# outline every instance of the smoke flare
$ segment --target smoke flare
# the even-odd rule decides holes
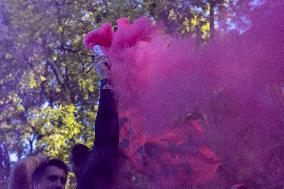
[[[121,129],[121,141],[125,152],[139,170],[144,174],[151,186],[163,186],[167,188],[180,187],[203,184],[203,188],[225,188],[234,183],[242,182],[252,187],[265,188],[283,185],[284,161],[276,159],[284,156],[283,144],[284,68],[284,26],[283,1],[265,2],[265,4],[251,12],[250,18],[253,24],[248,30],[241,34],[234,32],[218,35],[203,48],[196,49],[194,40],[189,37],[178,38],[165,33],[162,27],[152,24],[149,19],[143,17],[138,19],[131,24],[124,18],[118,21],[118,30],[112,32],[113,36],[111,45],[106,45],[106,52],[113,62],[112,73],[113,81],[120,100],[120,115],[126,119]]]

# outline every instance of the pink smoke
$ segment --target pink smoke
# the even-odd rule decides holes
[[[110,47],[112,43],[113,33],[112,29],[112,25],[109,23],[105,23],[98,29],[90,32],[86,35],[84,39],[84,43],[87,48],[92,49],[94,45],[100,45],[106,47]]]
[[[283,145],[284,67],[284,16],[283,12],[284,2],[279,0],[267,3],[251,12],[250,18],[253,24],[250,29],[241,34],[235,32],[216,34],[216,38],[208,43],[206,47],[197,49],[193,40],[189,37],[179,38],[164,33],[163,28],[153,24],[145,17],[140,18],[131,24],[124,18],[118,21],[118,30],[114,32],[111,45],[105,50],[112,61],[112,75],[116,91],[119,96],[121,118],[126,116],[128,121],[123,124],[121,130],[121,142],[127,140],[128,144],[123,150],[133,162],[137,169],[145,175],[152,186],[163,186],[169,188],[201,184],[203,188],[227,188],[234,183],[245,183],[253,188],[257,186],[267,188],[283,184],[284,165],[275,156],[284,157]],[[167,166],[177,172],[164,170]],[[189,114],[195,114],[191,120],[187,118]],[[152,178],[152,172],[156,172],[156,177]],[[279,167],[278,172],[274,173],[275,167]],[[173,157],[171,150],[176,151]],[[186,169],[188,162],[190,171]],[[152,157],[156,151],[160,152]],[[141,162],[148,162],[146,166]],[[220,169],[216,171],[220,162]]]

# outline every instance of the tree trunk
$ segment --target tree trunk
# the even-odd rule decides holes
[[[3,181],[7,181],[8,177],[9,177],[10,169],[10,162],[9,155],[7,147],[4,143],[0,143],[0,179],[1,183]]]
[[[215,0],[209,0],[209,6],[210,4],[209,11],[209,16],[210,32],[210,38],[212,39],[214,36],[215,30],[214,26],[215,22],[214,9],[216,4]]]
[[[3,152],[2,143],[0,143],[0,181],[4,180],[3,179],[4,171],[3,163],[4,159],[3,156]]]
[[[3,145],[4,153],[4,164],[6,172],[4,173],[6,173],[5,176],[5,180],[8,179],[10,174],[11,168],[9,153],[7,146],[5,144]]]

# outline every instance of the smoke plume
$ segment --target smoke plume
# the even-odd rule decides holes
[[[284,167],[283,163],[284,151],[283,143],[284,69],[284,16],[283,12],[284,2],[280,0],[266,3],[252,11],[249,16],[252,22],[252,26],[241,34],[234,31],[225,34],[217,32],[215,37],[205,47],[197,48],[193,39],[189,37],[177,37],[165,33],[163,27],[151,23],[149,19],[142,17],[129,24],[127,19],[123,18],[118,21],[118,30],[106,33],[111,37],[104,49],[112,62],[112,76],[116,91],[119,96],[119,105],[121,117],[125,118],[121,128],[121,142],[127,155],[133,162],[135,166],[147,179],[151,186],[162,186],[166,188],[179,188],[197,185],[203,188],[227,188],[234,183],[244,183],[253,188],[272,188],[283,184]],[[97,37],[93,37],[85,41],[87,46]],[[101,27],[99,35],[105,36]]]

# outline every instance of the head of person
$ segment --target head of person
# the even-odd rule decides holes
[[[62,161],[58,159],[51,159],[43,163],[33,172],[32,177],[33,188],[36,189],[64,189],[66,184],[67,179],[68,169],[67,165]]]
[[[91,151],[90,150],[88,147],[82,144],[77,144],[75,145],[74,145],[71,151],[70,161],[71,161],[72,166],[72,170],[75,174],[78,179],[79,175],[83,168],[89,156]]]

